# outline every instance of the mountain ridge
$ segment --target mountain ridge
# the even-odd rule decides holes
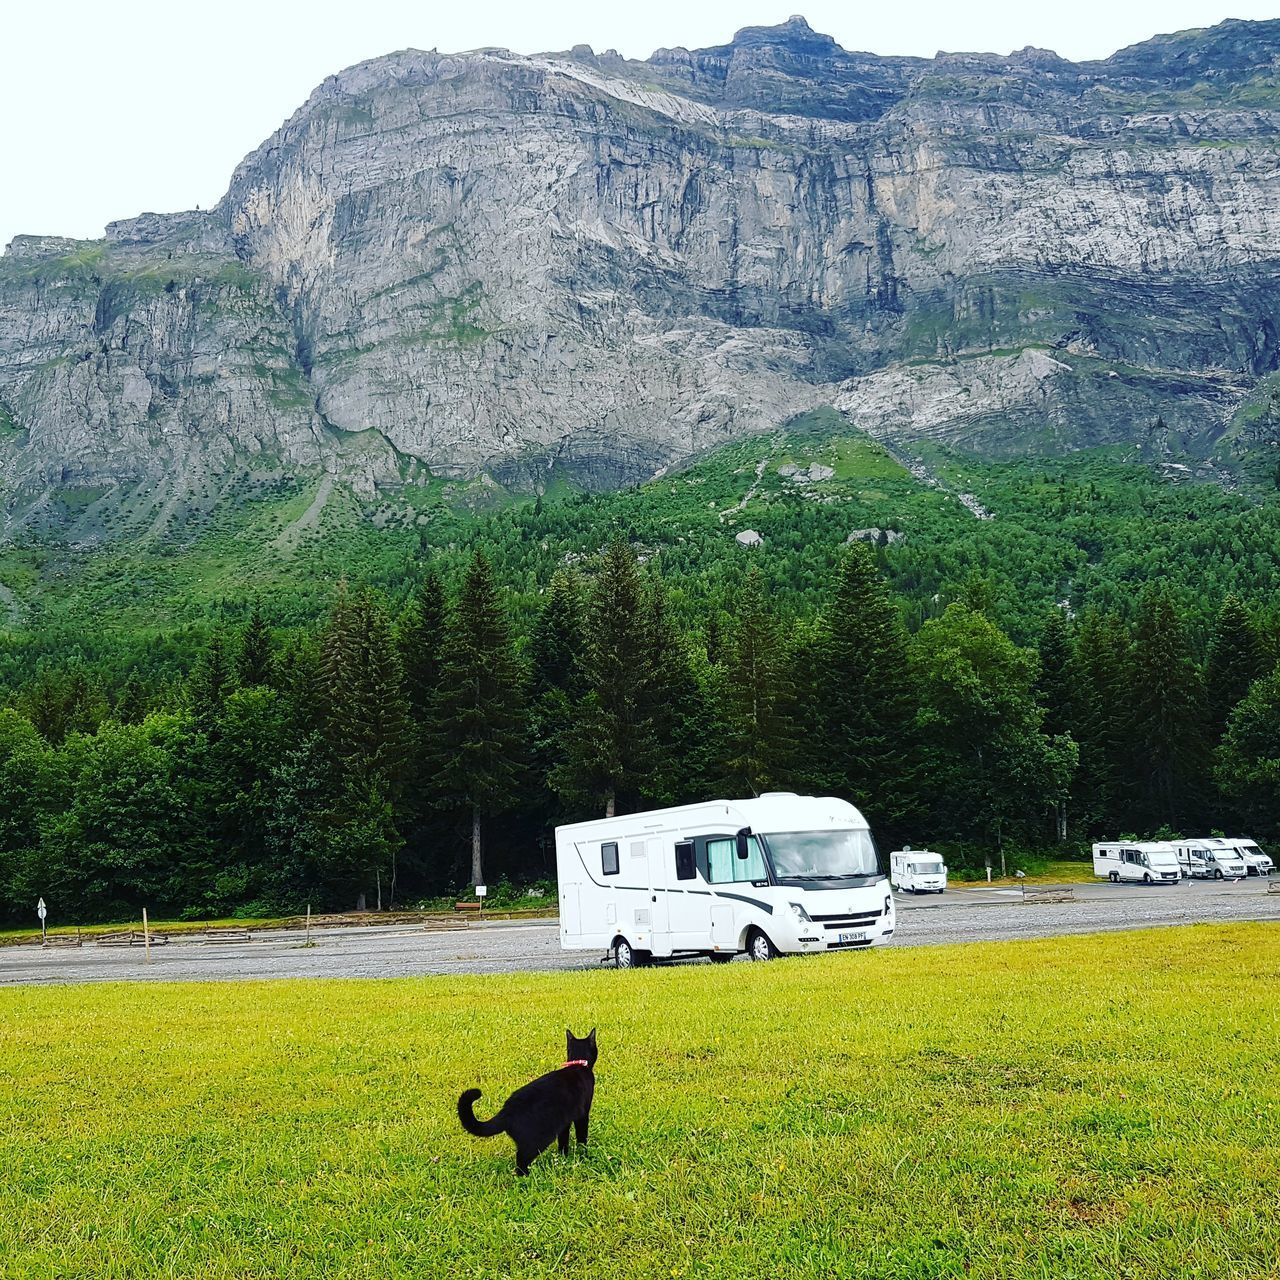
[[[116,535],[162,535],[174,513],[212,505],[237,477],[327,473],[367,501],[436,476],[479,477],[534,491],[557,475],[594,490],[630,483],[716,444],[834,404],[855,429],[909,450],[914,439],[939,439],[989,457],[1125,442],[1217,477],[1245,471],[1273,447],[1280,322],[1272,231],[1280,222],[1279,22],[1240,22],[1150,39],[1097,62],[1074,64],[1042,50],[911,59],[851,53],[796,18],[705,50],[661,49],[642,63],[586,48],[545,55],[400,51],[329,76],[283,126],[240,163],[216,209],[117,220],[100,242],[17,236],[0,264],[0,538],[58,529],[57,493],[80,488],[118,515]]]

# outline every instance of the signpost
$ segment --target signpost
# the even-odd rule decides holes
[[[41,922],[42,936],[42,946],[47,945],[47,928],[46,924],[47,910],[46,905],[42,896],[38,902],[36,912]]]
[[[475,885],[475,894],[480,900],[480,914],[483,914],[484,899],[487,895],[487,886],[483,885]]]

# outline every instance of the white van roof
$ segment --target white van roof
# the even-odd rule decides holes
[[[557,827],[556,832],[585,839],[596,833],[606,834],[616,831],[639,832],[647,829],[662,830],[715,823],[722,817],[725,828],[734,830],[747,826],[762,833],[829,829],[868,829],[868,824],[860,811],[847,801],[834,797],[801,796],[794,793],[767,793],[743,799],[716,799],[697,804],[640,812]]]

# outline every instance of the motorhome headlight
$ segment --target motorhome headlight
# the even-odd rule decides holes
[[[811,917],[803,905],[792,901],[789,905],[792,911],[800,922],[805,923],[811,922]]]

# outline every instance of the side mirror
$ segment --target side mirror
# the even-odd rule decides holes
[[[750,851],[749,849],[748,840],[752,833],[750,827],[745,827],[736,832],[736,854],[739,859],[746,860],[749,856]]]

